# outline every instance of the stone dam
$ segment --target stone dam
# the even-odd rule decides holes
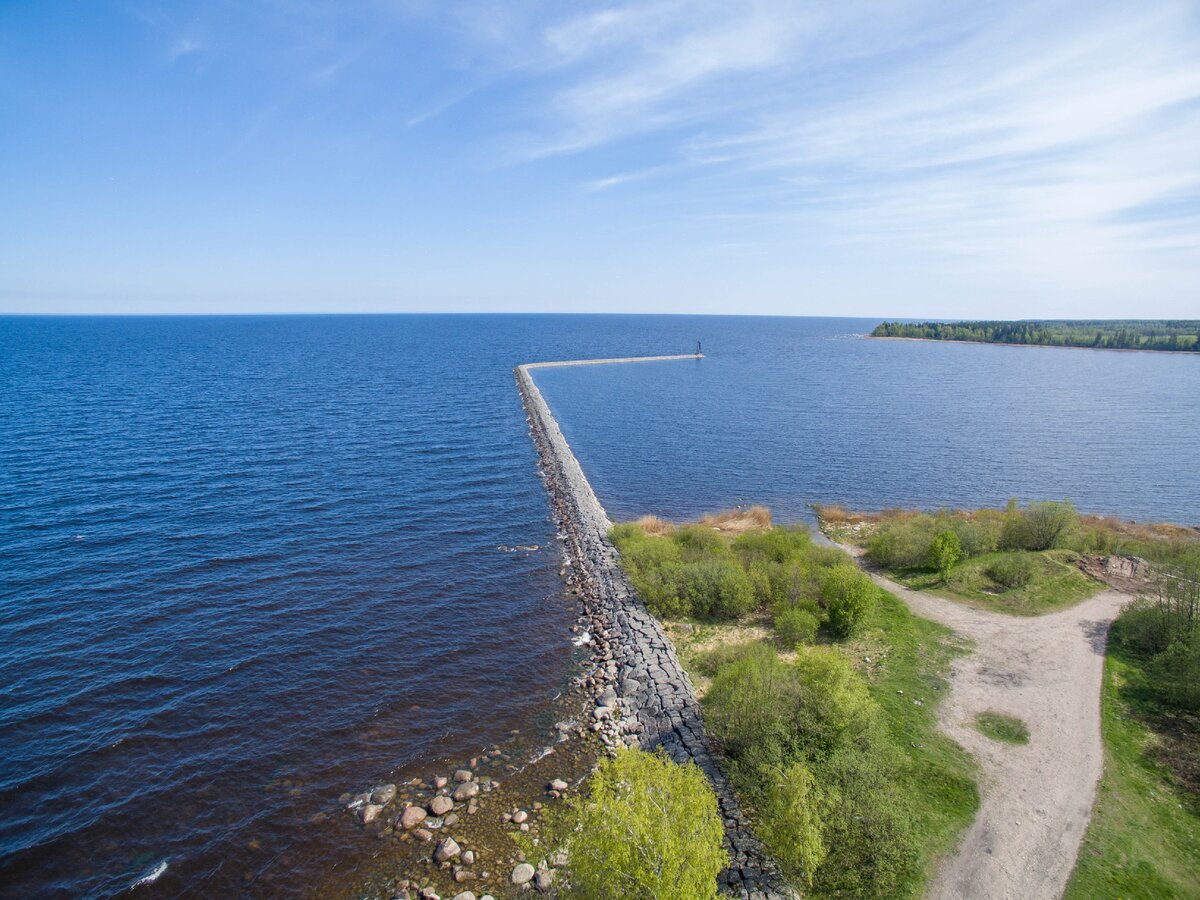
[[[539,363],[516,366],[515,373],[564,551],[567,581],[580,593],[590,623],[596,669],[588,679],[597,696],[594,728],[608,746],[624,745],[652,751],[660,747],[678,762],[694,761],[710,779],[718,798],[730,865],[718,878],[723,893],[746,900],[792,900],[797,896],[786,884],[761,843],[754,835],[703,726],[698,699],[673,647],[656,618],[642,605],[621,567],[618,553],[607,537],[611,524],[529,371],[534,369],[561,366],[701,359],[700,354]]]

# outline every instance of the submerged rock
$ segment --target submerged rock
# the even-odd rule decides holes
[[[397,792],[397,788],[395,784],[383,784],[375,787],[371,795],[371,803],[379,805],[386,805],[395,799]]]
[[[478,795],[480,788],[478,783],[473,781],[468,781],[459,785],[453,792],[451,796],[455,802],[464,802]]]
[[[462,783],[471,781],[473,778],[473,771],[466,769],[459,769],[454,774],[454,781]]]
[[[431,801],[429,809],[436,816],[443,816],[450,812],[454,807],[454,802],[448,796],[437,796]]]
[[[382,805],[376,804],[366,804],[360,811],[360,819],[364,825],[369,824],[378,818],[383,809]]]

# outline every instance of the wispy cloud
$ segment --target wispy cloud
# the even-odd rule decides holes
[[[203,42],[197,38],[192,36],[183,36],[174,41],[168,50],[167,55],[168,62],[174,63],[181,58],[198,52],[202,50],[204,46]]]
[[[598,191],[684,165],[701,174],[679,194],[681,206],[750,221],[821,221],[825,240],[908,244],[932,255],[987,257],[995,267],[1027,264],[1032,272],[1057,255],[1061,270],[1121,269],[1138,253],[1196,254],[1200,232],[1200,13],[1194,3],[1008,3],[964,13],[959,5],[901,2],[823,6],[759,0],[713,3],[702,0],[653,0],[588,9],[543,26],[529,39],[527,60],[535,60],[538,77],[519,144],[525,159],[591,154],[600,166],[629,141],[656,137],[651,156],[585,183],[585,190]]]

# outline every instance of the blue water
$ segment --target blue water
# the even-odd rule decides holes
[[[861,506],[999,503],[1010,497],[1072,497],[1084,510],[1200,523],[1200,357],[861,340],[868,320],[575,316],[383,316],[250,318],[0,318],[0,893],[4,896],[114,896],[167,860],[166,872],[137,896],[293,896],[335,866],[352,873],[364,840],[342,815],[315,825],[311,816],[337,807],[337,795],[444,755],[470,752],[530,723],[566,678],[572,605],[562,594],[552,526],[510,369],[524,360],[685,352],[702,337],[706,360],[538,371],[537,379],[610,513],[619,519],[651,511],[679,517],[740,502],[768,502],[782,518],[804,518],[809,501],[842,501]]]

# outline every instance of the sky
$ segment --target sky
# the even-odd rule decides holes
[[[0,313],[102,313],[480,311],[731,313],[961,318],[1094,317],[1200,317],[1200,2],[1075,0],[976,3],[896,0],[643,0],[627,3],[418,0],[124,0],[58,3],[0,0]]]

